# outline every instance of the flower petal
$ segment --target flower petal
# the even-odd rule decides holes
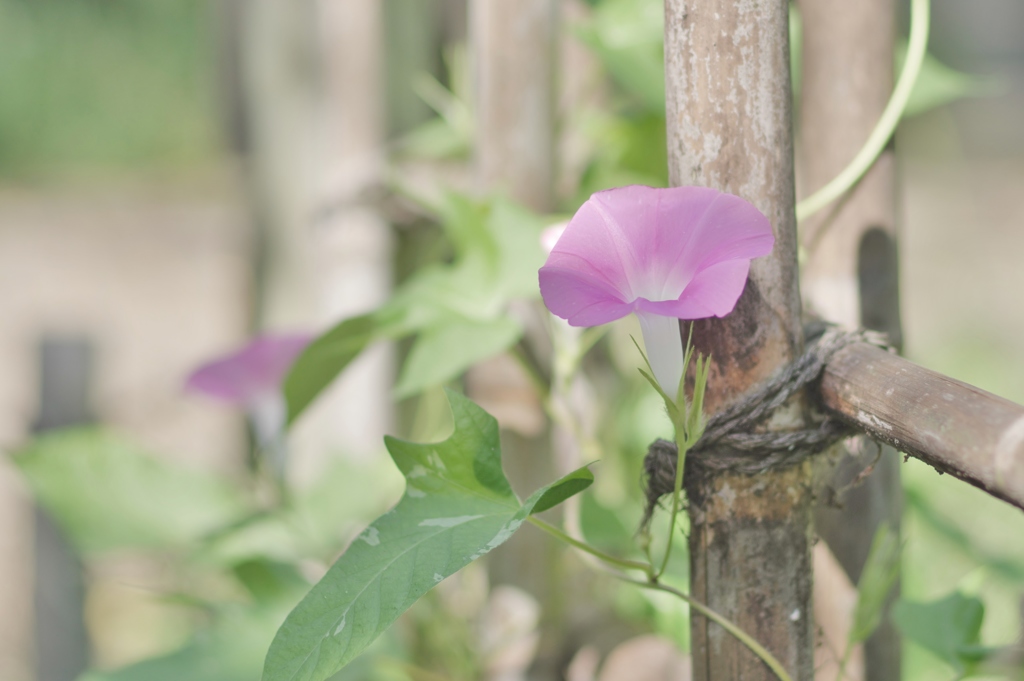
[[[625,316],[632,311],[633,306],[621,300],[620,295],[605,282],[581,271],[546,265],[539,271],[540,289],[545,305],[553,314],[567,320],[571,326],[595,326],[607,323]]]
[[[602,324],[622,316],[631,308],[688,319],[723,316],[731,310],[743,289],[751,258],[769,254],[775,241],[769,220],[755,207],[741,198],[704,187],[683,187],[662,189],[640,186],[630,186],[595,193],[574,216],[553,249],[540,274],[542,295],[550,311],[577,326]]]
[[[596,193],[592,198],[620,227],[632,246],[636,271],[629,273],[633,294],[653,301],[677,299],[695,275],[703,269],[722,261],[763,256],[771,251],[774,239],[769,221],[756,207],[739,197],[704,187],[682,187],[663,189],[636,186]]]
[[[280,390],[280,385],[294,360],[311,341],[311,336],[302,334],[287,335],[269,335],[256,338],[240,350],[202,365],[189,376],[186,382],[186,389],[228,402],[238,404],[248,404],[266,395]]]
[[[750,261],[744,259],[724,261],[704,268],[695,275],[677,300],[655,301],[642,300],[638,302],[637,308],[646,312],[688,320],[712,317],[723,317],[731,312],[743,291],[748,277]]]
[[[620,190],[609,190],[595,194],[583,204],[573,217],[556,243],[543,268],[554,267],[577,272],[592,281],[601,281],[609,291],[616,292],[617,297],[624,302],[630,302],[637,297],[631,285],[640,270],[640,264],[637,260],[628,223],[623,224],[622,215],[609,212],[598,197],[613,192],[634,189],[629,187]]]

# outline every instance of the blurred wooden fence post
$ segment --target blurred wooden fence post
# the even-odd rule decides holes
[[[33,552],[34,512],[31,495],[24,480],[11,462],[4,457],[0,462],[0,677],[6,681],[34,681],[35,651],[34,638],[35,620],[33,590],[34,578]]]
[[[475,96],[475,167],[480,190],[504,195],[540,213],[553,209],[556,147],[554,134],[556,45],[558,0],[470,0],[468,17]],[[497,583],[509,583],[527,590],[545,606],[545,631],[563,634],[558,627],[560,605],[554,583],[556,547],[540,533],[522,533],[496,551],[489,562],[490,575]],[[503,429],[504,466],[514,487],[523,493],[538,488],[555,475],[547,430],[541,425],[532,432]],[[521,370],[509,357],[498,357],[475,368],[469,375],[469,388],[476,398],[481,392],[497,400],[520,400],[534,392]],[[534,678],[556,678],[557,636],[542,636]],[[539,399],[525,407],[540,412]],[[530,317],[538,312],[526,308],[520,312]],[[537,424],[545,423],[538,412]]]
[[[390,296],[392,280],[390,226],[371,203],[385,176],[384,143],[387,135],[384,6],[380,0],[317,0],[317,38],[321,56],[322,90],[318,99],[317,154],[312,210],[306,217],[313,264],[317,275],[318,325],[326,325],[376,308]],[[383,452],[382,435],[391,430],[394,351],[390,344],[378,344],[366,350],[325,394],[327,401],[318,412],[319,448],[341,450],[346,456],[359,457]]]
[[[476,142],[476,163],[482,188],[499,190],[536,211],[549,211],[553,206],[554,169],[556,148],[554,131],[555,89],[554,81],[558,4],[557,0],[472,0],[470,7],[470,26],[477,93],[475,110],[477,127]]]
[[[225,72],[240,80],[233,119],[240,130],[249,201],[257,235],[255,252],[255,315],[257,329],[315,330],[376,307],[389,295],[391,280],[389,230],[368,199],[383,173],[382,147],[385,135],[383,44],[383,3],[377,0],[224,0],[222,22],[237,22],[239,26],[221,24],[228,46],[236,44],[238,64]],[[337,453],[357,458],[382,451],[381,436],[391,425],[391,351],[382,345],[362,355],[296,425],[291,442],[292,464],[289,475],[302,484],[315,478]]]
[[[880,117],[892,91],[896,0],[799,0],[803,29],[800,135],[801,145],[800,185],[807,196],[835,177],[860,149]],[[849,328],[864,327],[886,332],[894,345],[901,345],[898,284],[895,158],[890,146],[848,196],[809,218],[801,228],[801,241],[808,253],[802,283],[806,300],[816,312]],[[826,502],[815,511],[816,527],[854,584],[860,577],[876,528],[885,521],[898,532],[900,526],[901,496],[898,452],[886,446],[871,475],[836,501],[841,507],[828,506],[829,494],[822,495]],[[817,487],[844,488],[873,461],[877,448],[864,436],[851,454],[843,448],[837,459],[822,457],[816,465]],[[868,679],[897,679],[900,673],[900,641],[896,630],[887,619],[865,646],[866,674]]]
[[[35,626],[36,676],[39,681],[71,681],[87,670],[89,662],[89,644],[84,623],[84,578],[80,559],[50,516],[37,505],[35,515]],[[89,405],[93,368],[93,352],[88,339],[79,337],[43,337],[39,347],[40,369],[39,414],[33,429],[37,433],[84,424],[93,420]]]
[[[734,193],[754,203],[771,220],[777,241],[772,255],[753,262],[747,287],[734,312],[726,318],[698,322],[694,339],[699,350],[713,355],[707,407],[711,413],[738,399],[799,354],[803,345],[797,272],[787,2],[739,3],[728,0],[666,0],[665,51],[669,171],[671,185],[705,185]],[[726,474],[688,481],[692,595],[730,619],[767,647],[797,680],[813,679],[813,627],[811,607],[811,466],[806,463],[788,470],[754,476]],[[691,613],[694,681],[774,680],[771,670],[721,628]],[[771,428],[790,429],[802,423],[801,405],[795,402],[772,422]]]

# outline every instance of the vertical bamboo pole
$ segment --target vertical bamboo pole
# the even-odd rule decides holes
[[[391,288],[391,232],[386,220],[365,200],[365,194],[379,184],[384,174],[383,146],[386,136],[384,41],[385,35],[384,8],[380,0],[316,0],[315,4],[321,60],[321,84],[316,141],[320,151],[315,160],[314,208],[307,217],[307,238],[311,238],[309,253],[318,278],[319,322],[324,325],[374,309],[388,298]],[[363,352],[309,413],[317,422],[320,449],[340,449],[353,459],[381,453],[381,434],[391,431],[393,347],[379,344]]]
[[[317,103],[316,76],[318,55],[315,38],[315,7],[314,0],[251,0],[233,6],[233,13],[223,18],[239,20],[238,50],[241,99],[238,112],[246,132],[244,167],[256,230],[255,328],[307,328],[316,315],[315,276],[310,263],[309,232],[316,155],[320,147],[310,132],[315,128]]]
[[[483,188],[501,190],[536,211],[546,211],[552,209],[553,195],[555,139],[554,130],[555,93],[554,82],[555,42],[558,4],[556,0],[472,0],[470,7],[470,28],[475,68],[477,134],[476,138],[477,168]]]
[[[801,0],[799,5],[803,21],[800,180],[807,195],[830,181],[856,154],[879,119],[892,90],[896,0],[863,0],[853,3],[836,0]],[[801,239],[809,255],[804,274],[804,293],[811,307],[824,316],[850,328],[862,326],[886,332],[897,346],[901,340],[897,279],[895,158],[889,147],[846,199],[831,205],[802,225]],[[901,498],[898,454],[887,446],[873,472],[863,483],[840,498],[841,508],[822,506],[816,510],[816,526],[854,584],[858,580],[877,527],[884,521],[899,529]],[[888,620],[865,645],[867,678],[898,679],[900,667],[899,638]],[[875,450],[861,437],[857,457],[843,450],[835,463],[823,459],[818,474],[822,484],[842,489],[871,462]]]
[[[476,118],[475,163],[480,190],[498,192],[540,213],[553,208],[555,136],[554,131],[555,96],[554,79],[558,0],[470,0],[468,23],[472,52]],[[549,541],[539,533],[522,533],[495,552],[488,565],[493,580],[522,587],[545,605],[544,633],[552,634],[557,626],[559,606],[556,592],[552,587],[556,553]],[[514,487],[526,491],[538,488],[554,475],[547,432],[517,433],[507,429],[502,433],[505,468]],[[492,395],[530,394],[531,386],[509,357],[500,357],[477,368],[470,374],[470,383]],[[555,678],[555,636],[541,636],[542,646],[534,666],[534,678]]]
[[[665,19],[666,90],[670,183],[705,185],[732,192],[754,203],[771,220],[777,241],[772,255],[753,262],[747,287],[734,312],[724,319],[705,320],[696,325],[695,342],[700,351],[713,354],[707,408],[711,413],[738,399],[802,351],[802,337],[797,273],[787,1],[777,0],[754,3],[729,0],[667,0]],[[811,606],[811,467],[806,464],[780,472],[751,476],[726,474],[688,481],[692,595],[729,618],[767,647],[796,679],[812,679],[813,629]],[[716,624],[691,614],[694,680],[774,679],[771,670]],[[800,404],[793,404],[785,416],[773,418],[772,428],[788,429],[802,422]]]
[[[34,608],[35,581],[34,570],[34,528],[35,518],[30,492],[16,468],[5,458],[0,461],[0,678],[10,681],[33,681],[37,678],[35,673],[36,645],[35,637],[36,623]]]
[[[35,620],[36,674],[39,680],[76,678],[88,668],[90,652],[84,617],[85,586],[81,558],[49,514],[37,505],[35,516]],[[41,433],[90,423],[93,419],[91,393],[94,371],[94,348],[87,337],[71,336],[51,336],[43,338],[39,346],[40,367],[39,415],[33,427],[34,432]]]
[[[248,136],[245,163],[254,218],[258,225],[257,328],[316,329],[376,307],[390,292],[390,234],[387,224],[369,207],[364,195],[383,177],[382,147],[387,128],[384,114],[383,5],[379,0],[253,0],[237,6],[229,16],[241,20],[239,67],[243,100],[239,106]],[[338,453],[358,460],[381,452],[380,435],[390,429],[391,350],[378,345],[359,358],[298,423],[290,439],[290,478],[302,485],[314,480]]]

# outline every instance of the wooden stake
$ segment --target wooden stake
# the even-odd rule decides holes
[[[470,4],[470,28],[475,69],[477,136],[477,169],[482,187],[491,190],[498,189],[538,212],[552,209],[554,174],[554,91],[555,40],[558,3],[554,0],[473,0]]]
[[[726,318],[697,322],[694,341],[700,351],[713,354],[707,408],[712,413],[745,394],[803,350],[796,258],[787,3],[783,0],[760,3],[737,3],[730,0],[666,0],[665,45],[669,170],[672,185],[699,184],[729,191],[751,201],[770,218],[777,240],[772,255],[753,261],[749,283],[734,312]],[[796,679],[812,679],[813,628],[811,613],[811,468],[806,465],[778,473],[755,476],[724,475],[688,481],[692,595],[732,620],[771,651]],[[721,628],[691,614],[694,680],[773,680],[772,671]],[[800,404],[794,404],[786,417],[774,419],[773,428],[789,428],[802,422]]]
[[[986,491],[1024,510],[1024,407],[972,386],[920,367],[907,360],[869,345],[856,344],[839,351],[824,369],[821,385],[821,397],[825,406],[872,437]]]
[[[802,67],[800,132],[802,164],[797,169],[805,196],[827,184],[855,157],[880,117],[892,91],[896,4],[894,0],[863,0],[851,3],[840,0],[799,0],[802,23]],[[822,210],[801,225],[801,241],[808,254],[801,284],[807,301],[816,313],[849,328],[865,327],[885,332],[897,347],[902,337],[899,315],[895,163],[892,147],[886,150],[847,197]],[[859,579],[878,525],[884,522],[899,531],[902,495],[897,452],[887,446],[870,476],[839,499],[843,507],[818,506],[814,524],[854,584]],[[900,643],[897,631],[887,618],[865,646],[867,678],[894,679],[900,675]],[[819,487],[845,488],[872,463],[873,457],[855,457],[842,448],[835,457],[819,457],[815,466]],[[853,451],[874,452],[865,441]]]
[[[554,85],[558,0],[470,0],[469,25],[474,76],[476,128],[475,143],[477,181],[482,192],[502,194],[541,214],[553,208],[554,160]],[[522,369],[507,355],[476,366],[467,377],[469,394],[496,396],[485,404],[501,417],[502,403],[517,402],[519,411],[535,410],[537,427],[513,429],[511,420],[503,420],[502,445],[505,469],[514,488],[526,494],[555,476],[549,437],[539,401]],[[560,551],[540,533],[520,533],[490,556],[489,568],[492,581],[522,587],[545,605],[541,644],[530,678],[558,678],[560,624],[562,620],[560,592],[554,587]],[[523,315],[541,314],[539,310],[521,309]]]

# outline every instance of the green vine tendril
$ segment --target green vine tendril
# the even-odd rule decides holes
[[[799,202],[796,207],[796,218],[799,223],[848,192],[863,176],[876,160],[894,133],[909,100],[923,63],[927,48],[930,18],[930,0],[911,0],[911,20],[907,58],[890,99],[879,120],[866,142],[851,162],[833,180],[810,196]]]

